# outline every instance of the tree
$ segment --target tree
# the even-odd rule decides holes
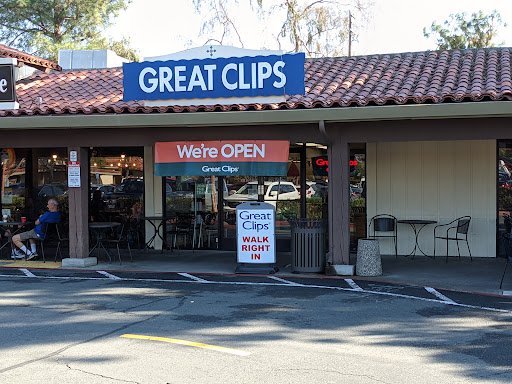
[[[131,0],[3,0],[0,9],[0,41],[4,41],[8,45],[26,52],[29,52],[52,61],[57,61],[59,49],[111,49],[122,56],[131,59],[138,58],[136,52],[128,46],[129,42],[126,38],[118,42],[108,40],[101,36],[102,31],[112,23],[112,19],[119,15],[120,11],[126,9]]]
[[[369,18],[369,11],[373,3],[369,0],[347,0],[343,2],[332,0],[274,0],[267,2],[260,0],[251,0],[251,9],[262,22],[266,22],[265,27],[267,31],[273,28],[268,24],[268,20],[276,15],[282,15],[281,21],[278,25],[279,29],[274,32],[275,39],[279,50],[284,43],[280,39],[287,38],[290,50],[294,52],[304,51],[310,56],[334,56],[341,55],[346,51],[347,41],[350,34],[350,14],[356,14],[360,26]],[[243,45],[243,40],[237,28],[233,12],[233,5],[239,4],[237,0],[194,0],[197,11],[208,15],[201,31],[202,34],[218,34],[220,28],[220,36],[216,38],[211,38],[207,41],[216,41],[222,44],[232,35],[236,35],[239,44]],[[352,40],[356,36],[352,34]]]
[[[497,36],[497,26],[507,26],[502,21],[501,16],[495,9],[489,16],[480,11],[477,13],[472,13],[468,20],[466,13],[450,15],[450,19],[444,22],[442,26],[433,21],[429,33],[425,27],[423,30],[424,36],[428,38],[433,37],[436,41],[437,46],[439,50],[463,49],[468,48],[482,48],[495,46],[492,40]]]

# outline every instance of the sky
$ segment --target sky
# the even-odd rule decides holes
[[[481,10],[489,15],[495,8],[501,14],[503,21],[510,26],[502,27],[495,42],[504,42],[506,46],[512,46],[512,1],[508,0],[477,1],[473,0],[431,0],[427,1],[407,0],[374,0],[371,19],[359,30],[358,39],[352,45],[352,55],[362,55],[422,51],[436,48],[435,41],[423,37],[423,27],[429,28],[433,21],[440,24],[449,18],[450,14],[465,12],[469,14]],[[194,10],[191,0],[133,0],[126,11],[121,12],[114,25],[107,30],[107,36],[114,39],[129,38],[132,47],[137,50],[141,58],[167,54],[206,44],[209,37],[216,38],[219,34],[198,36],[205,17]],[[280,49],[274,36],[278,33],[283,14],[277,13],[261,22],[249,8],[249,0],[239,0],[239,6],[233,9],[234,19],[241,36],[243,47],[250,49]],[[281,49],[288,50],[291,48],[282,42]],[[234,45],[240,47],[241,43],[234,39]]]

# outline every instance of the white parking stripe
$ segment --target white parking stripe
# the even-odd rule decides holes
[[[33,273],[26,269],[18,269],[22,272],[28,277],[37,277],[37,276],[33,274]]]
[[[105,271],[100,271],[98,270],[97,272],[109,278],[109,279],[116,280],[121,280],[123,279],[119,277],[109,273]]]
[[[438,294],[443,296],[443,299],[433,299],[402,294],[367,290],[363,289],[350,279],[344,279],[349,284],[353,284],[352,288],[346,288],[335,286],[313,285],[296,285],[297,288],[313,288],[353,292],[355,291],[370,294],[395,297],[399,298],[451,305],[463,308],[467,308],[504,313],[512,313],[512,310],[472,305],[468,304],[458,303],[450,299],[436,291]],[[203,283],[223,285],[240,285],[293,287],[294,285],[281,283],[243,282],[205,280],[196,278],[200,280],[175,280],[155,279],[133,278],[121,278],[113,276],[117,280],[136,282],[154,282],[177,283]],[[69,276],[37,276],[26,270],[31,276],[39,279],[60,280],[105,280],[100,278]],[[6,275],[0,274],[0,278],[26,278],[30,275]],[[20,271],[24,271],[22,268]]]
[[[344,279],[351,288],[357,291],[363,291],[363,289],[351,279]]]
[[[180,275],[184,277],[186,277],[195,281],[204,283],[208,283],[209,281],[198,277],[187,273],[178,273],[178,275]]]
[[[299,286],[303,286],[303,284],[297,283],[280,278],[279,278],[275,276],[267,276],[268,278],[284,283],[288,285]]]
[[[434,288],[428,287],[424,287],[427,291],[440,299],[446,302],[454,303],[456,302],[436,290]]]

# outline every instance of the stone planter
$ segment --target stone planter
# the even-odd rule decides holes
[[[376,239],[363,238],[358,240],[358,244],[356,266],[356,275],[361,276],[378,276],[382,275],[382,266],[379,245],[379,241]]]

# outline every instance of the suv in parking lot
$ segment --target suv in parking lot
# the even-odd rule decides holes
[[[143,197],[144,191],[144,182],[139,179],[126,179],[111,192],[109,192],[104,195],[104,199],[109,209],[113,209],[122,208],[120,202],[121,199],[138,199]]]
[[[272,182],[266,181],[264,184],[264,201],[275,206],[277,201],[292,200],[298,200],[300,196],[299,192],[292,182],[285,181],[279,182]],[[235,193],[225,198],[226,208],[228,209],[235,209],[238,204],[249,201],[256,201],[258,198],[258,182],[249,182],[242,187]]]

